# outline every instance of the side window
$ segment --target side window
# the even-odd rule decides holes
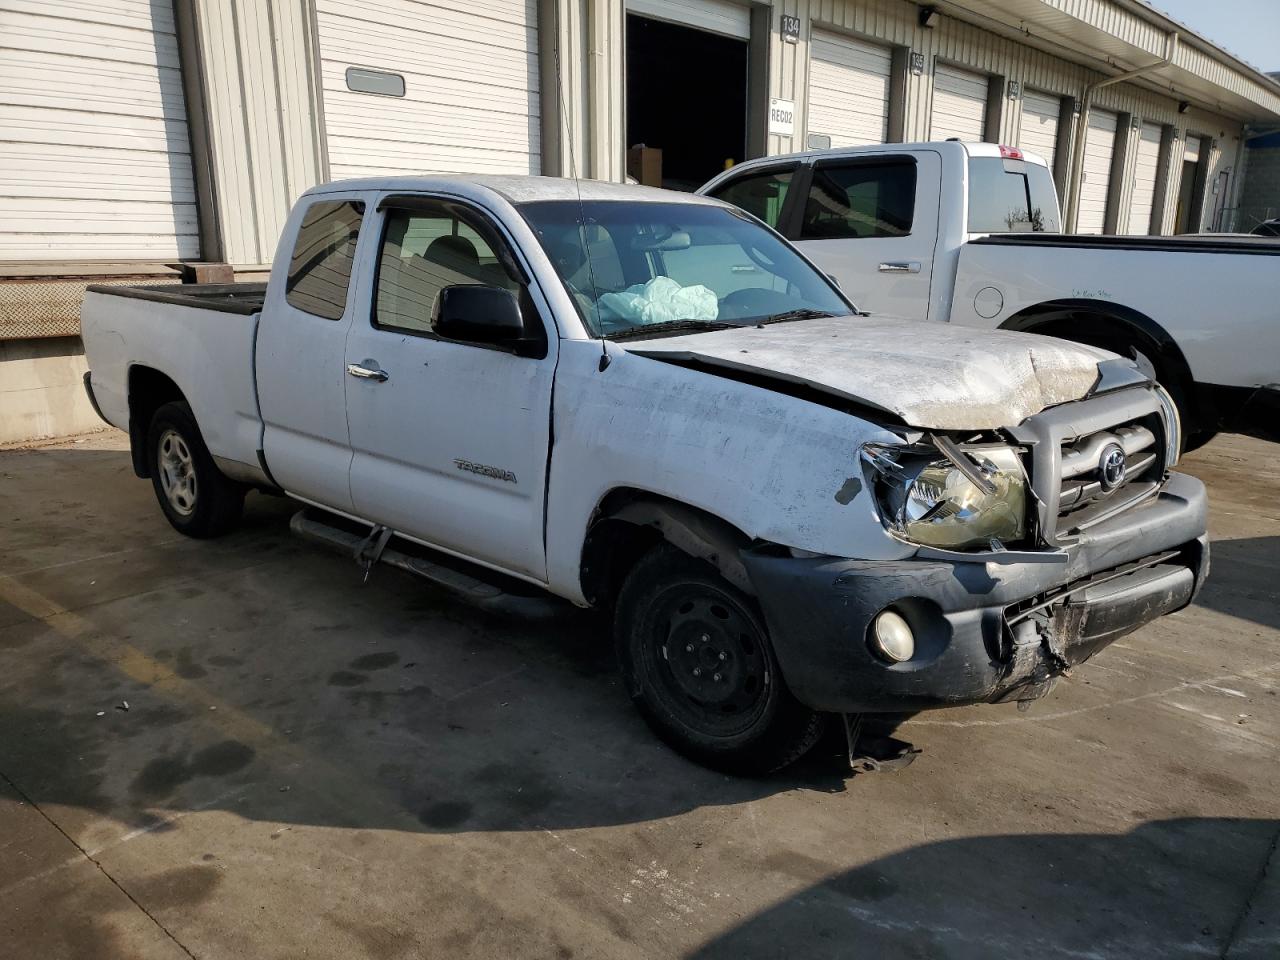
[[[449,285],[474,284],[498,286],[518,293],[520,285],[509,276],[489,242],[472,226],[460,219],[452,205],[442,202],[426,204],[413,210],[389,209],[379,257],[374,322],[376,326],[419,334],[430,331],[434,305],[441,289]]]
[[[972,233],[1036,232],[1059,232],[1056,191],[1047,168],[1024,161],[991,157],[977,157],[969,161],[968,230]]]
[[[286,301],[299,310],[330,320],[340,319],[344,313],[358,236],[365,204],[354,201],[322,202],[313,203],[305,213],[290,262],[286,286]]]
[[[885,162],[823,165],[816,168],[806,203],[799,240],[903,237],[911,233],[915,201],[916,173],[915,163],[906,159]]]
[[[774,170],[757,174],[748,174],[717,189],[712,196],[723,201],[740,207],[776,229],[793,177],[793,170]]]

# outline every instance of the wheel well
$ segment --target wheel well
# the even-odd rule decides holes
[[[1179,346],[1160,324],[1130,307],[1112,302],[1082,299],[1068,299],[1047,302],[1023,310],[1001,323],[1001,329],[1041,334],[1101,348],[1129,357],[1135,349],[1141,351],[1155,367],[1158,381],[1173,395],[1185,422],[1197,421],[1199,412],[1195,406],[1195,393],[1189,366]]]
[[[584,595],[594,607],[612,603],[627,574],[638,560],[655,545],[665,541],[687,554],[708,563],[732,584],[750,595],[754,591],[738,552],[752,542],[750,537],[728,522],[706,511],[666,497],[631,488],[618,488],[606,495],[594,511],[582,549],[580,577]]]
[[[128,377],[129,431],[134,473],[140,478],[150,477],[150,468],[146,455],[146,434],[155,411],[166,403],[186,400],[184,394],[172,379],[154,368],[138,365],[130,366]]]

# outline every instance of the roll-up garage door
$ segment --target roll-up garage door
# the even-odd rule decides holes
[[[888,108],[890,95],[891,55],[888,48],[839,35],[814,30],[810,48],[807,133],[812,136],[828,136],[833,147],[884,143],[888,135]]]
[[[331,176],[335,179],[381,174],[526,174],[539,172],[539,79],[536,0],[472,0],[461,7],[410,0],[317,0],[317,24],[322,71],[325,129]]]
[[[195,196],[172,4],[142,0],[67,0],[55,5],[18,0],[4,4],[0,41],[0,260],[111,259],[172,260],[199,257]]]
[[[728,0],[626,0],[626,12],[744,40],[750,39],[750,7],[744,3],[735,3]]]
[[[1127,233],[1135,235],[1149,234],[1155,192],[1162,130],[1159,124],[1143,122],[1136,152],[1133,187],[1129,210]]]
[[[965,141],[980,141],[984,140],[986,106],[988,93],[988,77],[939,63],[935,65],[933,100],[930,127],[930,140],[942,140],[953,137]]]
[[[1028,90],[1023,94],[1022,113],[1018,144],[1022,149],[1041,155],[1046,161],[1050,169],[1053,170],[1057,146],[1061,101],[1059,97]]]
[[[1101,234],[1104,230],[1117,124],[1117,115],[1113,113],[1095,109],[1090,112],[1086,137],[1083,161],[1083,180],[1080,190],[1080,199],[1077,217],[1077,233]]]

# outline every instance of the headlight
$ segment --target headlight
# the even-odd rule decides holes
[[[892,533],[910,542],[945,549],[961,549],[988,545],[993,539],[1005,545],[1022,540],[1027,534],[1027,482],[1016,451],[1007,447],[984,447],[964,452],[988,488],[984,490],[951,460],[929,446],[901,447],[866,445],[863,457],[875,473],[874,486],[883,521]]]
[[[1171,395],[1163,386],[1155,383],[1155,388],[1161,404],[1165,428],[1166,443],[1165,458],[1166,469],[1171,468],[1179,462],[1182,445],[1182,429],[1179,412]]]

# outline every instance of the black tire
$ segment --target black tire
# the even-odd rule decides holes
[[[242,514],[245,488],[225,476],[217,467],[204,442],[189,405],[184,402],[170,402],[160,407],[153,416],[147,431],[146,454],[154,491],[161,508],[170,524],[181,533],[194,538],[213,538],[229,532],[238,524]]]
[[[787,689],[777,664],[764,622],[754,601],[719,576],[711,567],[663,543],[646,553],[629,572],[615,605],[614,632],[623,677],[632,700],[655,733],[676,751],[705,766],[737,775],[759,776],[777,771],[799,759],[819,740],[825,717],[799,703]]]

